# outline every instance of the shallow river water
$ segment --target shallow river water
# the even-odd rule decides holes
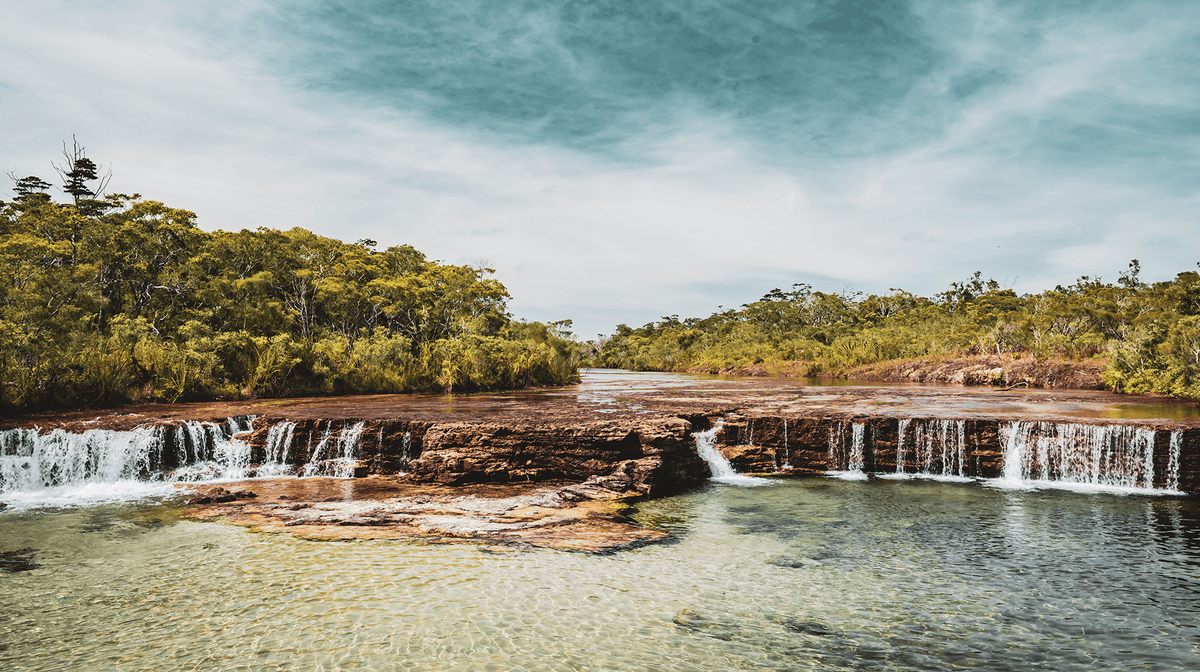
[[[913,480],[848,481],[813,477],[749,488],[715,483],[688,494],[638,504],[638,521],[671,532],[670,541],[610,555],[404,541],[317,542],[174,518],[170,506],[143,503],[11,512],[0,517],[0,670],[938,670],[966,668],[993,670],[1199,669],[1200,665],[1200,506],[1187,498],[1005,489],[976,484]]]

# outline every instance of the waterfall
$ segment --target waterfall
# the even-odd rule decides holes
[[[1074,423],[1034,422],[1010,422],[1001,427],[1001,432],[1005,437],[1004,483],[1011,485],[1056,484],[1093,488],[1153,491],[1155,430],[1148,428],[1119,425],[1085,425]],[[1168,481],[1178,483],[1178,457],[1169,468]]]
[[[334,476],[340,478],[353,478],[355,462],[354,451],[358,447],[365,423],[361,421],[348,428],[344,428],[339,439],[339,456],[336,460],[338,464],[338,469]]]
[[[254,416],[247,415],[230,417],[226,420],[229,428],[229,435],[234,435],[252,432]]]
[[[867,478],[864,468],[865,464],[864,433],[865,424],[855,423],[850,423],[850,445],[847,450],[845,436],[848,422],[838,421],[830,424],[829,443],[828,474],[840,478],[848,480],[863,480]]]
[[[356,460],[354,453],[366,423],[361,422],[351,425],[347,422],[339,433],[335,450],[329,448],[332,436],[333,422],[328,423],[323,436],[308,461],[301,469],[301,474],[306,477],[317,476],[324,476],[338,478],[353,478]],[[324,456],[328,452],[334,453],[328,457]]]
[[[95,429],[77,433],[56,429],[42,435],[37,428],[0,431],[0,494],[7,503],[19,506],[70,505],[172,494],[174,483],[235,480],[248,476],[251,447],[238,437],[252,429],[252,416],[238,416],[219,423],[191,421],[178,425],[140,427],[125,431]]]
[[[3,431],[3,456],[0,460],[0,492],[8,493],[79,484],[145,479],[161,465],[164,430],[160,426],[123,432],[93,429],[77,435],[58,429],[41,436],[35,428]]]
[[[896,455],[896,467],[894,477],[905,477],[928,478],[940,480],[968,480],[966,462],[966,443],[967,433],[965,420],[930,419],[899,419]],[[912,465],[908,463],[909,447],[904,436],[912,426],[911,451],[913,455]]]
[[[716,448],[717,435],[724,422],[718,419],[710,429],[692,433],[695,441],[697,453],[708,465],[713,480],[724,483],[751,487],[770,484],[771,480],[738,474],[732,466]]]
[[[223,425],[208,422],[188,421],[174,429],[174,441],[177,448],[177,465],[172,480],[176,482],[188,482],[222,480],[235,480],[247,477],[247,470],[250,464],[251,450],[247,443],[231,438],[250,430],[233,432],[241,428],[231,420],[228,424],[229,432],[227,437]]]
[[[847,466],[848,466],[848,471],[862,473],[864,470],[864,449],[863,442],[865,424],[852,424],[852,444]]]
[[[308,462],[301,467],[300,475],[305,476],[325,475],[318,473],[323,466],[321,458],[332,434],[332,422],[327,422],[325,431],[316,448],[309,453],[310,455]],[[310,433],[309,438],[309,445],[311,446],[312,437]]]
[[[943,475],[948,476],[955,475],[960,478],[965,478],[966,446],[966,420],[956,420],[954,425],[956,432],[956,440],[955,445],[956,453],[954,457],[957,465],[957,474],[950,473],[951,460],[944,456],[943,463]],[[948,444],[943,443],[944,451],[948,449]]]
[[[1167,478],[1168,480],[1168,490],[1174,492],[1179,492],[1179,466],[1181,454],[1183,433],[1179,429],[1171,432],[1169,443],[1169,457]]]
[[[267,430],[261,464],[252,464],[253,452],[244,435],[253,430],[254,416],[236,416],[221,422],[192,421],[120,431],[95,429],[76,433],[56,429],[42,435],[37,428],[0,430],[0,500],[19,508],[42,506],[70,506],[175,494],[175,484],[216,482],[295,474],[294,464],[305,457],[297,451],[294,421],[277,422]],[[346,423],[336,435],[330,422],[317,446],[299,472],[306,476],[353,477],[364,422]],[[410,436],[406,434],[403,445],[406,462],[410,457]]]
[[[294,439],[295,422],[285,421],[274,424],[268,429],[264,451],[264,464],[259,467],[258,475],[263,476],[285,475],[292,473],[291,463],[288,459]]]

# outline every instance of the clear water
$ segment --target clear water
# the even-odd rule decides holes
[[[1013,490],[923,480],[862,482],[815,478],[749,488],[715,484],[693,493],[639,504],[639,520],[672,532],[671,542],[611,555],[390,541],[315,542],[175,519],[169,507],[129,504],[0,514],[0,670],[944,670],[958,667],[991,670],[1198,669],[1200,661],[1200,512],[1192,499]]]

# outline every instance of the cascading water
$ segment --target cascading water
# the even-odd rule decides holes
[[[228,418],[227,422],[229,429],[229,435],[234,435],[246,433],[253,431],[253,424],[254,416],[244,415],[246,416],[237,416]]]
[[[246,477],[252,451],[247,443],[231,438],[237,434],[224,435],[222,425],[192,421],[175,428],[175,443],[179,452],[178,467],[172,476],[175,482],[186,482],[241,479]]]
[[[252,429],[252,417],[241,416],[219,423],[190,421],[176,426],[141,427],[125,431],[93,429],[77,434],[58,429],[42,435],[37,429],[14,429],[0,432],[0,494],[6,503],[21,506],[69,505],[168,494],[174,491],[173,483],[233,480],[248,476],[250,446],[236,437]]]
[[[332,436],[333,423],[327,424],[324,435],[312,453],[308,462],[301,468],[302,476],[324,476],[338,478],[353,478],[356,461],[354,453],[364,428],[364,421],[351,425],[347,423],[338,434],[336,452],[329,448]],[[327,457],[325,453],[334,453]]]
[[[337,468],[333,476],[339,478],[352,478],[354,474],[355,458],[354,453],[359,444],[365,423],[361,421],[348,428],[344,428],[339,438],[339,455],[335,460]]]
[[[905,474],[905,461],[906,457],[905,446],[905,437],[906,431],[912,419],[900,419],[898,425],[898,433],[896,455],[896,474]]]
[[[839,421],[830,425],[829,446],[828,474],[840,478],[851,480],[863,480],[867,478],[865,471],[865,459],[864,436],[865,424],[849,423]],[[846,445],[847,424],[850,429],[849,446]]]
[[[1001,432],[1004,437],[1005,455],[1003,483],[1014,486],[1056,484],[1080,487],[1146,491],[1153,491],[1155,431],[1151,428],[1117,425],[1087,425],[1072,423],[1034,422],[1011,422],[1002,426]],[[1167,480],[1178,483],[1178,461],[1177,457]]]
[[[717,441],[716,437],[724,422],[718,419],[710,429],[693,433],[696,445],[697,454],[708,464],[713,480],[724,483],[750,487],[771,484],[771,480],[739,474],[734,470],[732,466],[716,448]]]
[[[896,475],[952,480],[967,480],[965,471],[966,453],[966,420],[928,419],[910,419],[899,420],[896,457]],[[912,440],[913,464],[907,464],[908,448],[905,437],[910,424],[912,428]]]
[[[6,493],[99,482],[111,482],[144,478],[158,470],[161,464],[164,432],[160,426],[123,432],[104,430],[91,430],[78,434],[57,430],[41,436],[36,429],[15,429],[0,433],[3,456],[0,460],[0,491]]]
[[[332,433],[332,422],[326,424],[324,433],[318,442],[317,447],[309,452],[309,461],[300,468],[300,476],[309,476],[324,475],[319,473],[323,466],[322,456],[329,441]],[[311,446],[312,436],[310,432],[309,439],[309,446]]]
[[[864,469],[864,424],[852,424],[852,438],[851,449],[848,462],[848,471],[863,473]]]
[[[1179,469],[1182,446],[1183,432],[1176,430],[1171,432],[1169,443],[1169,457],[1167,478],[1168,482],[1168,490],[1172,492],[1179,492]]]
[[[295,472],[288,458],[291,453],[296,422],[285,421],[273,425],[268,429],[264,453],[265,457],[264,464],[259,467],[259,475],[264,476],[288,475]]]

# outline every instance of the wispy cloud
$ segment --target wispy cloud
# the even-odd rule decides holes
[[[325,235],[412,245],[456,264],[489,260],[516,297],[513,312],[534,319],[574,318],[585,336],[668,314],[700,314],[752,300],[772,287],[805,280],[834,291],[850,280],[859,290],[934,292],[978,269],[1033,292],[1086,274],[1114,276],[1135,256],[1151,278],[1164,278],[1196,262],[1200,127],[1196,67],[1200,10],[1184,3],[812,2],[537,3],[526,7],[484,2],[374,3],[209,3],[181,8],[134,0],[101,9],[54,0],[0,10],[0,169],[47,175],[61,141],[74,133],[116,174],[113,187],[195,210],[206,228],[305,226]]]

